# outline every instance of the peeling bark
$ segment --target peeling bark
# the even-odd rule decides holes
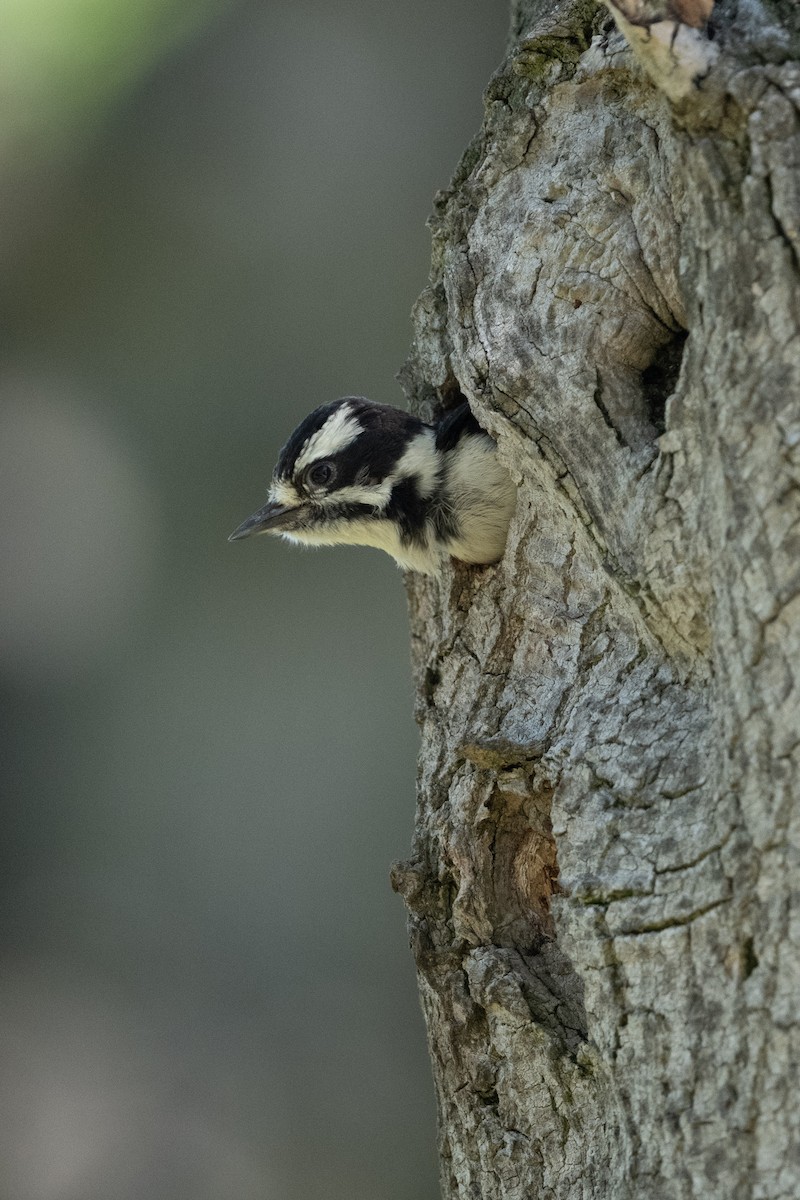
[[[429,417],[463,393],[494,437],[520,491],[506,558],[496,569],[454,568],[445,580],[408,579],[422,752],[413,858],[394,868],[394,884],[406,900],[438,1096],[443,1195],[447,1198],[788,1200],[800,1194],[800,1113],[797,1106],[800,911],[797,887],[800,611],[800,17],[788,4],[721,3],[693,32],[714,42],[714,60],[679,93],[635,56],[607,11],[586,0],[516,5],[509,55],[487,92],[485,123],[434,213],[432,281],[417,304],[415,346],[402,380],[416,410]]]
[[[674,102],[690,97],[694,100],[694,91],[709,74],[718,57],[718,49],[709,36],[708,23],[714,0],[605,0],[620,31],[624,35],[632,50],[658,87]]]

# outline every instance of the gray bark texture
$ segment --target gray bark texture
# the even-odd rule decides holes
[[[402,378],[414,408],[428,416],[465,394],[520,487],[505,561],[485,570],[454,565],[444,580],[408,579],[421,749],[417,824],[411,860],[394,868],[394,885],[406,900],[438,1096],[442,1191],[447,1200],[678,1200],[796,1200],[800,1193],[800,892],[798,888],[800,716],[800,15],[793,1],[622,0],[603,8],[589,0],[526,0],[514,8],[508,57],[488,88],[485,124],[435,208],[432,280],[417,304],[415,346]]]

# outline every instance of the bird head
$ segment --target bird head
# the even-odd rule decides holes
[[[408,413],[358,397],[345,397],[317,408],[297,428],[282,448],[274,471],[267,504],[251,515],[230,536],[230,541],[261,533],[277,534],[294,541],[314,545],[349,543],[379,546],[396,556],[396,544],[403,539],[402,521],[398,524],[398,509],[404,516],[418,507],[420,530],[424,524],[423,506],[437,487],[438,463],[433,429]]]

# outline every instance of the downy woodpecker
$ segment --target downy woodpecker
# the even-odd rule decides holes
[[[243,522],[229,537],[234,540],[261,533],[279,534],[291,541],[309,545],[359,544],[377,547],[389,553],[401,567],[428,574],[438,574],[448,556],[473,564],[495,563],[502,556],[516,500],[516,488],[497,458],[495,442],[481,429],[465,402],[432,426],[403,411],[352,395],[319,407],[300,424],[281,451],[272,478],[268,503]]]

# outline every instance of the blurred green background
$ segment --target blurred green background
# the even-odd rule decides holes
[[[388,864],[409,852],[416,754],[402,577],[385,555],[353,548],[305,553],[269,539],[228,545],[226,534],[263,500],[276,452],[298,420],[319,403],[350,391],[403,405],[394,376],[408,351],[410,306],[428,277],[427,212],[481,118],[481,91],[503,53],[507,7],[498,0],[345,1],[7,0],[0,1],[0,262],[3,271],[0,448],[4,828],[0,1024],[3,1048],[0,1195],[9,1200],[432,1200],[437,1194],[433,1094],[401,901],[388,888]]]

